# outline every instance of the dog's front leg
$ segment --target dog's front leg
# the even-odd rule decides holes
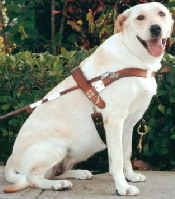
[[[124,165],[124,171],[125,177],[128,181],[133,182],[144,182],[146,179],[147,178],[143,175],[139,173],[134,172],[132,166],[130,159],[131,158],[132,150],[132,136],[133,128],[136,123],[139,119],[136,118],[141,118],[140,113],[139,115],[135,113],[135,114],[129,116],[125,122],[124,126],[123,135],[123,147]]]
[[[107,142],[109,158],[110,170],[111,174],[113,177],[115,184],[116,190],[119,195],[131,195],[129,196],[137,195],[141,192],[134,186],[129,185],[125,179],[125,177],[123,171],[123,148],[122,139],[123,129],[124,119],[118,118],[114,119],[116,120],[113,119],[110,121],[105,125]]]

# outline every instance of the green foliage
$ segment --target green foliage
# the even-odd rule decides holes
[[[47,51],[51,50],[52,46],[51,37],[50,38],[51,30],[51,9],[50,0],[49,2],[45,0],[30,0],[32,1],[24,0],[14,0],[16,1],[7,0],[6,2],[5,0],[6,13],[8,17],[9,20],[4,30],[7,36],[8,42],[11,43],[11,42],[16,44],[16,47],[15,52],[24,51],[31,51],[36,52]],[[58,8],[62,8],[63,2],[63,0],[61,0],[56,3],[57,7]],[[57,28],[60,20],[60,17],[58,17],[57,26]],[[57,38],[57,42],[59,42],[59,38]]]
[[[125,10],[140,3],[144,3],[151,2],[151,0],[119,0],[121,1],[115,0],[93,0],[95,1],[89,0],[78,0],[80,1],[72,0],[65,0],[66,4],[65,10],[66,20],[67,24],[72,27],[72,34],[67,37],[71,45],[72,49],[74,46],[79,47],[83,47],[87,49],[91,48],[100,44],[113,33],[114,27],[114,22],[118,15],[122,13]],[[174,5],[173,1],[169,0],[161,0],[157,1],[160,2],[167,6],[174,14]],[[73,41],[72,39],[73,36]]]
[[[69,50],[76,50],[82,48],[89,49],[99,45],[100,44],[113,33],[114,25],[114,21],[117,16],[126,9],[139,3],[151,2],[148,0],[137,0],[133,1],[129,0],[93,0],[63,0],[55,1],[55,10],[51,10],[51,1],[41,0],[31,0],[30,2],[27,0],[6,0],[4,5],[7,10],[7,15],[9,20],[6,27],[3,30],[7,37],[7,49],[8,47],[8,42],[11,45],[15,43],[16,47],[13,52],[25,51],[40,52],[47,51],[52,52],[53,47],[59,54],[61,46]],[[174,2],[170,0],[159,0],[171,9],[170,10],[174,13]],[[54,13],[55,23],[55,31],[52,30],[51,26],[51,14]],[[51,39],[52,32],[53,31],[55,36]]]
[[[77,47],[82,47],[82,46],[87,49],[91,48],[97,45],[98,45],[107,38],[113,33],[113,27],[114,7],[114,2],[112,2],[112,6],[109,2],[105,2],[100,0],[91,1],[91,0],[84,1],[82,0],[78,1],[66,0],[66,14],[67,24],[71,26],[75,36],[74,42]]]
[[[71,68],[76,66],[86,57],[94,50],[89,51],[83,50],[77,52],[73,51],[69,52],[62,48],[62,53],[58,56],[54,56],[48,53],[40,53],[40,54],[28,52],[24,52],[18,53],[14,55],[0,55],[0,115],[7,113],[20,108],[26,105],[30,104],[39,99],[43,98],[45,94],[67,76],[69,75]],[[21,126],[25,120],[28,115],[27,113],[23,113],[10,118],[5,120],[0,120],[0,161],[6,162],[6,157],[10,155],[13,143],[16,136]]]
[[[7,13],[6,13],[9,19],[7,26],[4,31],[10,33],[9,35],[8,33],[8,40],[14,41],[17,46],[24,44],[27,40],[31,40],[30,37],[34,39],[35,39],[35,35],[36,33],[34,32],[35,26],[35,17],[34,19],[35,9],[34,11],[35,6],[33,1],[32,0],[30,4],[26,4],[26,1],[17,0],[15,1],[11,1],[7,0],[5,5],[7,9]],[[31,43],[34,44],[34,42]]]

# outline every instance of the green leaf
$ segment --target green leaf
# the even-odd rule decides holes
[[[158,105],[158,110],[164,114],[165,114],[165,106],[164,106],[161,104]]]
[[[19,123],[20,122],[16,119],[11,119],[9,122],[10,127],[11,126],[18,127]]]
[[[4,110],[4,111],[9,109],[10,108],[10,104],[6,104],[2,105],[1,109]]]
[[[19,5],[18,5],[12,4],[14,5],[10,5],[6,8],[9,8],[6,10],[11,11],[17,13],[21,13],[21,7],[20,9]]]
[[[34,21],[29,20],[31,21],[26,21],[28,22],[24,24],[24,27],[30,29],[34,29]]]
[[[23,40],[29,37],[26,32],[23,24],[19,24],[18,26],[18,30],[21,34],[21,39]]]
[[[151,157],[152,153],[150,151],[149,145],[147,144],[146,143],[143,147],[143,154],[146,156]]]
[[[13,101],[11,100],[13,99],[9,96],[0,96],[0,103],[5,103]]]
[[[167,155],[169,152],[167,148],[162,148],[159,150],[159,154],[162,156],[163,155]]]
[[[175,140],[175,134],[171,135],[170,139],[173,140]]]
[[[158,90],[157,92],[157,96],[163,96],[167,95],[167,91],[165,90]]]
[[[165,112],[167,116],[168,115],[171,115],[172,111],[170,108],[167,108]]]
[[[175,97],[171,96],[169,99],[171,103],[175,103]]]
[[[9,131],[5,130],[3,132],[2,130],[2,135],[3,137],[8,136],[8,132]]]

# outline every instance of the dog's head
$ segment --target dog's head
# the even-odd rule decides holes
[[[123,14],[119,15],[116,21],[115,26],[114,33],[122,32],[124,35],[128,46],[131,42],[132,44],[132,48],[134,48],[130,50],[134,50],[137,48],[142,51],[147,53],[153,57],[161,57],[163,54],[165,47],[167,38],[169,38],[173,28],[173,20],[171,16],[169,11],[166,8],[166,7],[161,4],[156,2],[152,2],[152,3],[141,4],[133,7],[125,11]]]

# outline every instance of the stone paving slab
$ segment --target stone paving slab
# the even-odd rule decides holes
[[[66,191],[55,191],[49,190],[33,189],[29,188],[23,191],[15,193],[8,194],[2,193],[2,188],[10,184],[5,180],[4,173],[4,167],[0,167],[0,199],[118,199],[116,198],[123,199],[132,199],[135,197],[125,197],[116,195],[112,178],[108,173],[103,174],[95,175],[92,180],[71,180],[73,184],[72,190]],[[175,199],[175,172],[151,171],[144,171],[143,174],[147,176],[147,181],[140,183],[130,183],[136,186],[140,189],[141,193],[140,195],[134,198],[141,199]]]

